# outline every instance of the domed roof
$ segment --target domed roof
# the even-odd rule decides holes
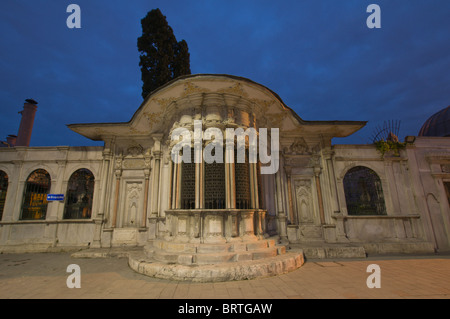
[[[443,137],[450,136],[450,105],[431,116],[423,125],[419,132],[418,136],[428,136]]]

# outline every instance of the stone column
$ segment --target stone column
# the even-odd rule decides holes
[[[150,157],[146,156],[144,159],[144,173],[145,179],[144,202],[142,216],[141,227],[145,228],[147,224],[147,217],[148,203],[149,183],[149,179],[151,170],[150,165]]]
[[[264,238],[265,230],[265,217],[266,211],[262,210],[260,210],[255,213],[257,213],[256,226],[256,232],[257,234],[260,239]]]
[[[227,142],[225,150],[225,174],[226,196],[226,208],[232,209],[236,208],[236,199],[235,178],[235,174],[234,151],[234,140],[229,142],[227,138]]]
[[[107,193],[106,191],[107,187],[107,184],[109,168],[111,157],[110,149],[105,147],[103,154],[102,170],[100,180],[101,178],[101,184],[100,191],[101,189],[100,201],[100,205],[98,215],[103,217],[105,214],[105,205]]]
[[[181,184],[181,167],[182,163],[177,163],[177,160],[179,156],[177,153],[174,157],[175,162],[173,164],[173,172],[172,193],[172,209],[179,209],[181,205],[181,188],[180,190]]]
[[[22,202],[24,190],[25,185],[27,176],[22,176],[23,172],[23,160],[13,160],[14,167],[13,174],[16,174],[17,178],[15,180],[16,186],[15,191],[14,204],[11,213],[6,209],[3,213],[3,221],[16,221],[20,220],[21,216]],[[12,192],[10,188],[8,188],[8,192]],[[10,175],[8,179],[11,179]],[[10,197],[12,195],[7,195]],[[5,203],[8,204],[8,202]]]
[[[153,179],[152,183],[151,208],[151,213],[152,217],[157,217],[158,215],[159,193],[159,188],[160,170],[160,166],[161,152],[162,151],[158,150],[153,152],[154,160]]]
[[[288,241],[286,229],[286,216],[283,208],[282,191],[281,170],[279,170],[275,175],[276,183],[276,187],[277,209],[277,216],[279,224],[279,231],[280,241],[283,243],[289,242]]]
[[[115,193],[113,211],[111,227],[114,228],[116,227],[117,220],[118,206],[119,196],[120,184],[120,180],[122,172],[122,154],[120,154],[116,161],[116,165],[115,174],[116,180]]]
[[[340,207],[339,200],[337,192],[337,187],[335,174],[333,162],[334,151],[333,150],[329,150],[323,152],[324,155],[326,160],[327,168],[329,175],[330,185],[332,197],[331,203],[332,202],[333,211],[336,212],[340,211]]]
[[[256,155],[256,147],[252,147],[250,144],[249,149],[249,160],[250,182],[250,190],[251,208],[255,209],[259,209],[259,205],[258,186],[258,180],[257,163],[252,163],[251,157],[252,151],[254,155],[255,153]]]
[[[202,148],[204,144],[195,142],[194,147],[191,151],[194,151],[195,176],[195,209],[202,209],[204,204],[204,165]]]
[[[68,180],[64,180],[65,173],[67,162],[66,160],[58,161],[57,159],[58,167],[57,176],[56,189],[56,193],[58,193],[66,195],[67,190]],[[64,202],[57,201],[59,202],[53,202],[54,206],[52,204],[52,209],[50,212],[49,216],[47,216],[49,220],[60,220],[64,218],[63,213],[64,215]],[[67,151],[66,156],[67,158]]]
[[[321,224],[324,225],[325,223],[325,219],[322,194],[321,188],[320,179],[321,168],[316,166],[314,169],[315,180],[317,191],[318,200],[320,217]]]
[[[285,168],[287,179],[288,198],[289,204],[289,209],[290,219],[292,224],[297,224],[297,222],[295,218],[293,206],[292,189],[291,176],[291,172],[292,170],[290,166],[285,166]]]
[[[240,214],[241,221],[240,226],[240,234],[243,240],[256,240],[257,238],[254,233],[254,211],[250,210],[251,211],[241,211]]]

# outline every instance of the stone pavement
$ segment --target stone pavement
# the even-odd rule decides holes
[[[126,258],[113,257],[89,259],[71,257],[71,252],[54,253],[0,254],[0,299],[95,299],[99,298],[114,299],[142,298],[155,299],[276,299],[293,299],[298,298],[317,299],[321,298],[334,299],[342,298],[346,299],[359,298],[367,299],[416,298],[429,298],[450,299],[450,255],[387,257],[375,257],[351,260],[307,260],[303,266],[292,272],[274,277],[242,281],[207,283],[179,282],[152,278],[136,273],[128,267]],[[80,265],[81,275],[81,288],[68,288],[66,282],[71,273],[67,272],[67,267],[71,264]],[[368,288],[366,282],[371,273],[367,272],[367,267],[371,264],[377,264],[381,269],[380,278],[381,288]]]

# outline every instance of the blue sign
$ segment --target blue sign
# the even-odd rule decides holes
[[[47,194],[47,201],[63,201],[64,199],[64,194]]]

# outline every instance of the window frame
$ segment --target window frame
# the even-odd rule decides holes
[[[92,171],[86,168],[79,168],[70,175],[67,185],[64,208],[63,215],[63,220],[82,219],[92,219],[92,214],[93,203],[95,188],[95,177]],[[79,192],[80,183],[85,183],[85,192]],[[82,174],[83,178],[81,176],[77,179],[77,174]],[[70,189],[73,185],[75,189]],[[77,207],[79,211],[75,211]],[[90,176],[87,179],[86,176]]]
[[[347,212],[348,216],[387,216],[387,211],[382,182],[378,174],[372,169],[363,165],[358,165],[348,169],[343,178],[343,186]],[[360,197],[361,201],[359,203],[354,197]]]
[[[47,196],[50,192],[51,186],[51,177],[49,172],[43,168],[39,168],[32,171],[28,176],[25,182],[23,191],[22,196],[22,205],[20,213],[20,220],[45,220],[46,218],[48,206]],[[31,184],[30,180],[33,174],[40,174],[40,173],[46,176],[48,182],[47,184],[39,183]],[[36,217],[24,217],[24,212],[32,216],[33,210]],[[28,205],[27,203],[29,199],[30,203]],[[41,217],[37,217],[40,213]],[[38,204],[40,200],[42,203]]]

